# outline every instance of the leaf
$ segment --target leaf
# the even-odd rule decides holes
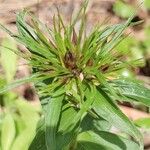
[[[123,2],[119,0],[118,0],[114,3],[113,7],[113,11],[119,16],[123,18],[127,18],[130,17],[134,12],[135,14],[135,9],[132,5],[126,4]]]
[[[18,135],[24,130],[26,126],[24,121],[23,120],[20,116],[19,114],[13,114],[14,120],[15,120],[16,128],[16,135]]]
[[[85,131],[91,130],[96,132],[99,131],[109,131],[111,127],[111,124],[109,122],[102,118],[97,116],[98,117],[93,117],[91,113],[90,115],[90,111],[84,118],[82,121],[81,125],[80,126],[82,130],[82,132]]]
[[[126,37],[122,42],[117,45],[115,49],[117,49],[117,51],[122,52],[120,53],[126,55],[130,56],[131,54],[131,52],[129,51],[133,46],[134,45],[138,44],[137,43],[136,39],[133,38],[135,37],[128,36],[130,37]]]
[[[26,20],[25,18],[27,14],[29,15],[27,11],[23,10],[25,11],[20,12],[17,16],[17,27],[19,32],[19,36],[16,36],[16,40],[25,45],[29,50],[32,54],[37,54],[35,55],[41,56],[45,58],[49,58],[50,59],[55,57],[55,55],[49,50],[53,50],[48,47],[47,49],[47,45],[43,44],[42,43],[41,39],[38,34],[36,34],[33,28],[27,23],[26,24]]]
[[[113,96],[117,98],[118,98],[118,95],[117,95],[115,90],[112,88],[110,84],[108,84],[108,83],[104,75],[105,74],[103,74],[99,71],[95,69],[95,71],[94,69],[91,73],[95,75],[97,78],[100,84],[104,86],[105,88],[106,86],[106,88],[111,94]]]
[[[20,122],[24,123],[24,127],[22,129],[17,135],[13,142],[11,150],[27,150],[29,147],[36,133],[35,134],[36,128],[36,126],[39,119],[39,109],[38,111],[36,107],[35,109],[32,105],[25,101],[21,99],[19,99],[14,102],[15,106],[15,107],[17,110],[19,114],[19,118],[18,116]]]
[[[105,43],[103,47],[99,53],[97,59],[97,63],[99,63],[100,62],[103,66],[104,62],[107,63],[109,62],[109,58],[110,59],[112,63],[113,57],[114,59],[113,55],[110,55],[111,50],[118,44],[119,44],[119,43],[122,39],[123,32],[124,32],[126,28],[127,30],[128,25],[129,27],[134,16],[134,14],[132,14],[130,18],[123,24],[119,27],[118,28],[118,29],[109,41],[110,42]]]
[[[148,9],[150,9],[150,1],[148,0],[144,0],[144,6]]]
[[[29,148],[29,150],[47,150],[45,139],[45,123],[44,118],[40,118],[42,119],[38,122],[36,134]]]
[[[140,102],[145,105],[148,106],[150,106],[150,89],[149,89],[145,87],[141,84],[138,83],[133,80],[123,79],[124,80],[120,79],[122,80],[117,79],[119,80],[114,80],[113,79],[112,84],[116,90],[117,92],[118,90],[118,94],[120,94],[128,98],[128,101],[136,101]],[[122,100],[124,98],[123,96]]]
[[[46,148],[45,131],[46,133],[45,126],[45,122],[43,118],[42,117],[38,124],[37,131],[37,133],[31,145],[30,146],[29,150],[44,150],[48,149]],[[57,150],[60,150],[69,144],[74,137],[76,137],[76,128],[74,131],[66,134],[60,133],[62,132],[57,132],[56,138],[57,140]],[[58,128],[62,126],[60,125],[63,125],[66,120],[70,120],[74,117],[77,112],[71,107],[66,107],[64,104],[63,108],[60,121],[59,126]]]
[[[150,129],[150,118],[140,118],[142,119],[135,120],[134,123],[138,126],[143,128]]]
[[[17,87],[23,84],[36,81],[40,81],[41,78],[43,78],[43,79],[47,77],[38,77],[41,75],[37,73],[38,74],[32,74],[31,76],[22,78],[23,79],[19,79],[5,86],[0,88],[0,94],[7,92],[12,89]]]
[[[64,148],[72,142],[70,141],[74,141],[72,140],[76,139],[76,135],[79,129],[77,124],[76,126],[71,132],[67,132],[66,134],[63,132],[57,132],[57,150],[60,150]],[[66,105],[64,105],[62,109],[63,109],[62,112],[60,121],[59,125],[59,129],[57,130],[61,129],[61,125],[62,127],[66,122],[66,120],[70,120],[71,122],[72,118],[74,118],[76,116],[77,112],[74,108],[69,106],[69,104],[67,107],[67,103]]]
[[[39,108],[34,108],[34,106],[33,106],[27,102],[22,99],[19,99],[15,101],[15,105],[17,109],[19,112],[20,116],[24,122],[26,127],[27,128],[31,128],[32,126],[32,131],[31,129],[30,133],[34,132],[35,129],[40,116],[39,117],[40,108],[39,110],[35,110]],[[36,107],[38,107],[37,105]]]
[[[111,98],[106,95],[102,90],[98,89],[100,91],[97,91],[96,95],[96,99],[94,105],[93,103],[93,108],[98,115],[102,117],[106,120],[112,125],[124,132],[130,135],[136,139],[140,144],[142,147],[142,136],[140,132],[137,129],[131,122],[121,111],[113,102]]]
[[[63,124],[59,130],[66,133],[66,132],[70,132],[83,118],[91,107],[92,104],[94,100],[95,95],[94,92],[95,94],[95,89],[91,88],[91,90],[87,90],[85,95],[86,97],[86,99],[80,107],[80,110],[78,112],[71,121],[69,120],[68,120]]]
[[[46,135],[45,133],[46,143],[47,149],[56,150],[57,150],[57,145],[56,136],[58,124],[60,117],[61,110],[62,106],[62,102],[64,98],[63,94],[62,96],[61,94],[60,96],[49,98],[49,103],[48,101],[47,109],[45,117]]]
[[[118,32],[118,29],[119,31],[122,27],[123,29],[124,23],[120,24],[118,24],[109,26],[105,28],[99,37],[100,40],[102,40],[106,39],[111,35]]]
[[[33,131],[36,129],[31,127],[29,128],[27,128],[21,132],[22,133],[18,135],[14,141],[12,145],[11,150],[27,150],[29,148],[30,144],[32,141],[33,137],[35,133]]]
[[[16,132],[15,123],[13,118],[11,114],[8,113],[4,118],[3,122],[2,122],[1,137],[1,142],[2,150],[10,150],[12,143],[15,137]]]
[[[107,132],[101,131],[97,134],[92,131],[86,131],[88,132],[83,132],[78,135],[77,142],[78,140],[78,145],[77,150],[101,150],[99,149],[106,150],[140,150],[139,146],[136,143],[126,139],[120,136],[113,134],[109,132]]]
[[[17,48],[16,42],[11,38],[7,38],[3,39],[3,40],[1,44],[4,46],[7,46],[8,48],[8,49],[3,47],[1,47],[1,63],[3,67],[5,74],[6,79],[9,84],[13,79],[15,75],[17,67],[17,55],[15,54],[11,51],[9,49],[10,48],[17,52],[18,51]]]

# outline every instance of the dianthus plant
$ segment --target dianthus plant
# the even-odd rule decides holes
[[[150,106],[150,90],[145,87],[139,82],[133,79],[121,76],[120,71],[127,68],[131,69],[135,67],[139,64],[139,60],[131,60],[127,61],[120,51],[115,50],[116,45],[123,40],[124,30],[132,24],[133,16],[123,23],[103,27],[99,25],[94,26],[88,34],[86,34],[86,10],[88,1],[84,1],[78,13],[72,17],[69,23],[65,23],[63,18],[59,12],[53,18],[53,26],[50,28],[42,23],[35,17],[27,11],[23,11],[18,14],[16,23],[18,30],[18,35],[16,35],[1,25],[1,28],[7,32],[16,40],[22,44],[28,49],[28,53],[19,52],[13,51],[28,61],[29,66],[31,66],[32,70],[31,76],[16,81],[8,86],[1,89],[1,93],[26,82],[33,82],[39,97],[42,107],[42,115],[38,125],[36,135],[29,149],[30,150],[142,150],[143,148],[142,136],[140,132],[132,122],[122,112],[118,106],[118,101],[123,102],[123,101],[141,103],[147,106]],[[118,133],[112,133],[112,128],[117,129]],[[81,25],[77,28],[77,23]]]

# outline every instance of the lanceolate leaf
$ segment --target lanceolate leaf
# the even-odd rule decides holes
[[[77,132],[78,134],[79,128],[77,124],[76,127],[72,130],[71,131],[66,133],[66,134],[63,132],[59,132],[58,130],[57,135],[57,150],[61,150],[66,147],[74,140],[76,140]],[[62,110],[61,119],[59,125],[59,129],[61,129],[61,125],[62,127],[65,123],[66,125],[66,120],[69,120],[71,122],[73,118],[77,115],[77,111],[72,107],[68,105],[68,106],[67,108],[67,104],[63,106]]]
[[[1,63],[3,67],[3,71],[4,70],[7,82],[8,83],[10,83],[13,79],[15,75],[17,67],[17,55],[12,52],[8,49],[4,47],[2,47],[0,48],[1,52]],[[17,52],[17,46],[15,41],[11,38],[5,38],[2,42],[1,44],[4,46],[6,46],[9,48],[15,49],[13,50]]]
[[[113,102],[111,98],[105,93],[101,90],[99,88],[99,91],[97,91],[96,98],[95,102],[93,107],[97,114],[104,118],[106,120],[114,126],[118,128],[122,131],[130,135],[136,139],[141,145],[142,141],[142,136],[141,134],[136,128],[130,121],[121,111]]]
[[[142,118],[134,121],[134,123],[138,126],[143,128],[150,129],[150,117],[148,118]]]
[[[123,2],[125,1],[116,0],[113,7],[113,10],[116,14],[117,15],[123,18],[127,18],[131,16],[133,12],[134,14],[136,10],[132,5],[130,5]]]
[[[19,86],[25,83],[36,81],[37,81],[39,76],[41,75],[39,74],[35,74],[31,75],[31,76],[20,79],[17,80],[3,87],[1,87],[0,92],[0,94],[7,92],[7,91]]]
[[[41,119],[38,124],[37,127],[37,129],[36,133],[37,131],[36,135],[29,148],[29,150],[47,150],[45,138],[45,123],[44,118],[41,118]]]
[[[98,116],[97,115],[90,112],[88,112],[88,113],[84,118],[82,121],[80,128],[81,127],[82,132],[90,130],[97,132],[98,131],[109,131],[112,125],[107,121],[104,119]]]
[[[57,130],[58,124],[60,117],[61,110],[62,106],[62,102],[64,98],[64,95],[61,95],[56,97],[50,98],[49,99],[49,103],[48,101],[47,109],[45,117],[45,122],[46,132],[45,136],[46,144],[48,150],[50,149],[53,150],[57,150],[56,137]]]
[[[66,133],[66,132],[70,132],[75,126],[79,121],[81,121],[84,115],[87,114],[88,110],[90,110],[91,107],[94,100],[95,94],[95,89],[93,88],[94,89],[90,88],[92,89],[85,92],[87,93],[86,96],[87,96],[85,102],[82,103],[84,104],[81,104],[79,112],[74,117],[71,121],[69,120],[64,123],[60,129],[60,131],[62,131]]]
[[[31,145],[30,146],[29,150],[48,150],[46,146],[45,134],[46,136],[45,123],[44,118],[43,118],[39,121],[37,129],[37,133]],[[76,136],[76,134],[78,130],[77,127],[76,129],[69,133],[65,134],[61,133],[62,132],[57,132],[56,136],[57,144],[56,142],[57,146],[57,150],[61,150],[67,146]],[[71,121],[77,113],[75,109],[74,111],[74,108],[69,106],[67,107],[64,105],[62,109],[62,112],[60,121],[58,129],[59,127],[60,129],[61,125],[62,125],[67,121],[65,120],[69,120]]]
[[[18,135],[16,139],[15,139],[11,148],[11,150],[27,150],[30,144],[31,144],[33,134],[32,136],[31,134],[34,129],[35,128],[30,127],[32,128],[28,128],[22,131],[20,135]]]
[[[109,132],[107,132],[101,131],[97,134],[92,131],[86,131],[88,132],[83,132],[78,135],[77,141],[78,143],[77,150],[101,150],[99,149],[106,150],[140,150],[138,144],[129,140],[126,139],[120,136],[113,134]]]
[[[11,148],[11,146],[15,137],[16,132],[15,123],[13,118],[11,114],[8,113],[5,117],[2,124],[1,135],[1,142],[2,150],[10,150]]]
[[[127,97],[129,101],[137,101],[143,103],[145,105],[150,106],[150,90],[147,88],[143,86],[143,85],[133,81],[134,80],[129,80],[125,79],[123,80],[116,80],[112,81],[112,85],[116,90],[117,92],[118,90],[118,94],[121,94],[125,96],[125,97],[121,98],[124,99],[126,96]]]

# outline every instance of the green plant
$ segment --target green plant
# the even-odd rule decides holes
[[[32,106],[22,98],[15,93],[13,92],[6,92],[8,93],[1,94],[0,97],[0,150],[27,150],[33,139],[35,135],[36,127],[38,121],[40,117],[38,108],[35,108]],[[2,87],[11,82],[12,82],[16,73],[17,65],[17,57],[14,53],[7,49],[8,48],[13,48],[17,53],[17,47],[16,43],[13,39],[7,38],[6,38],[2,40],[2,44],[3,46],[7,46],[7,48],[2,47],[0,48],[1,52],[1,57],[0,57],[2,68],[4,73],[2,74],[1,72],[0,77],[0,87]]]
[[[140,59],[142,59],[140,60],[144,62],[140,64],[142,65],[137,66],[139,67],[147,68],[144,74],[148,76],[149,74],[148,67],[150,56],[150,42],[149,44],[150,37],[149,39],[150,32],[150,28],[149,26],[145,26],[144,29],[144,39],[142,40],[138,39],[134,36],[125,37],[125,35],[122,37],[126,38],[114,48],[117,50],[119,50],[122,55],[126,60]],[[134,72],[132,68],[125,69],[121,70],[120,69],[120,73],[124,76],[130,76],[130,77],[134,76],[136,72]]]
[[[37,133],[29,149],[30,150],[97,150],[101,149],[106,150],[142,150],[143,148],[142,135],[131,121],[122,113],[117,104],[117,101],[139,102],[147,106],[150,106],[150,90],[145,87],[139,82],[133,79],[120,77],[117,72],[124,68],[136,67],[139,63],[139,60],[131,60],[127,62],[120,54],[119,50],[115,52],[114,47],[123,39],[122,36],[124,31],[131,23],[132,17],[129,18],[127,22],[110,26],[103,29],[99,26],[95,26],[89,35],[86,35],[85,31],[86,27],[86,8],[89,1],[84,1],[84,3],[75,17],[71,20],[69,25],[65,24],[58,10],[58,15],[53,17],[53,28],[50,29],[29,13],[25,11],[20,12],[17,16],[17,26],[19,34],[15,35],[10,31],[1,25],[1,27],[19,42],[26,46],[30,53],[25,54],[20,52],[17,54],[29,61],[29,64],[32,68],[32,75],[23,79],[18,80],[1,89],[1,93],[26,82],[34,82],[37,91],[39,95],[43,111],[43,115],[37,127]],[[129,138],[126,138],[110,132],[111,127],[114,127],[127,134]],[[80,21],[80,25],[79,32],[76,32],[75,26],[79,19]],[[27,15],[30,19],[30,24],[26,20]]]
[[[120,17],[125,19],[129,18],[132,14],[136,12],[136,8],[137,6],[131,3],[129,3],[124,0],[116,0],[113,5],[113,10],[116,15]],[[139,8],[145,10],[149,11],[150,7],[150,2],[149,0],[145,0],[141,1],[141,3],[137,0],[135,0],[135,4],[137,3]]]
[[[143,75],[149,76],[149,69],[148,71],[149,65],[150,52],[149,35],[149,23],[145,23],[150,21],[148,17],[143,17],[137,13],[135,17],[134,17],[132,21],[134,22],[136,20],[142,20],[140,19],[146,20],[137,28],[133,28],[137,30],[136,31],[135,34],[138,30],[137,29],[141,30],[139,31],[144,31],[144,37],[143,39],[139,39],[133,36],[131,37],[129,37],[116,47],[117,48],[122,48],[122,51],[126,53],[126,50],[127,48],[131,50],[127,57],[127,59],[138,58],[143,58],[143,62],[144,62],[143,66],[140,67],[140,73],[145,74]],[[148,0],[143,0],[140,4],[138,0],[134,3],[130,3],[126,2],[123,0],[116,0],[113,4],[113,10],[116,16],[118,16],[122,18],[122,19],[126,19],[133,13],[135,13],[137,7],[136,4],[138,4],[138,8],[141,12],[148,13],[150,1]],[[130,73],[131,71],[129,70],[125,71],[123,71],[123,74],[132,74]]]
[[[144,4],[145,8],[149,10],[150,8],[150,1],[148,0],[144,0]]]
[[[142,127],[146,129],[150,129],[150,118],[140,118],[142,119],[135,120],[135,124],[140,127]]]
[[[113,5],[113,10],[117,16],[124,18],[129,18],[132,14],[136,12],[135,8],[131,5],[127,4],[121,0],[116,0],[114,4]]]

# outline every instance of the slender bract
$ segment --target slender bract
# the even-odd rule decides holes
[[[86,10],[88,1],[84,1],[79,11],[75,17],[73,17],[69,24],[65,24],[59,12],[53,18],[53,27],[49,28],[40,22],[36,17],[32,16],[29,12],[25,11],[20,12],[17,16],[17,21],[18,35],[15,35],[1,25],[1,27],[19,42],[23,44],[29,50],[29,54],[25,56],[24,54],[20,53],[29,63],[32,68],[32,73],[31,77],[19,80],[1,89],[1,93],[22,83],[33,81],[37,90],[43,109],[43,115],[41,121],[40,127],[38,127],[37,134],[30,147],[30,150],[41,150],[45,149],[50,150],[97,150],[101,149],[108,150],[142,150],[143,148],[142,136],[140,132],[135,126],[121,111],[117,105],[117,100],[126,100],[132,102],[137,101],[145,105],[150,106],[150,90],[133,80],[133,78],[131,83],[128,79],[124,79],[119,75],[119,71],[125,68],[137,67],[137,60],[127,62],[122,55],[120,51],[115,50],[115,47],[122,39],[125,29],[129,27],[134,16],[134,15],[125,22],[120,24],[107,26],[108,27],[95,26],[87,36],[86,32]],[[110,132],[110,127],[114,127],[118,129],[122,132],[128,135],[132,139],[126,139]],[[80,23],[80,26],[78,30],[76,28],[76,23]],[[26,16],[30,22],[26,21]],[[143,93],[139,94],[140,89]],[[114,141],[115,138],[118,142]]]

